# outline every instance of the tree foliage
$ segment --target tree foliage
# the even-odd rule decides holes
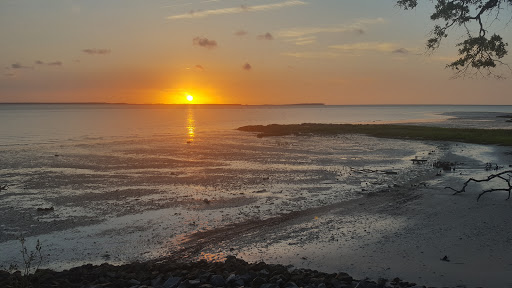
[[[447,64],[447,68],[453,69],[455,73],[455,77],[462,77],[478,75],[501,77],[500,74],[495,73],[495,68],[499,66],[504,66],[510,70],[509,66],[501,60],[508,54],[507,47],[509,43],[504,42],[501,36],[490,31],[496,23],[504,16],[499,14],[506,8],[512,7],[512,0],[430,0],[435,4],[434,11],[429,18],[436,23],[431,31],[430,37],[426,43],[427,51],[431,52],[439,48],[443,39],[447,38],[450,31],[454,28],[464,28],[466,36],[463,41],[457,44],[459,56],[459,58],[451,63]],[[416,8],[418,4],[418,0],[397,0],[397,6],[403,9],[408,10]],[[505,27],[511,19],[506,19]]]

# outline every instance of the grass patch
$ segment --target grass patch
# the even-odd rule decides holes
[[[399,139],[424,140],[445,141],[451,141],[480,144],[493,144],[507,146],[512,146],[512,131],[507,129],[476,129],[454,128],[447,128],[420,126],[383,124],[323,124],[306,123],[300,124],[281,125],[277,124],[244,126],[237,129],[237,130],[249,132],[258,132],[257,137],[281,136],[290,135],[330,135],[353,134],[362,134],[375,137]]]

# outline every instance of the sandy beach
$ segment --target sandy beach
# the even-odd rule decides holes
[[[456,148],[460,153],[449,158],[463,164],[455,171],[432,177],[426,176],[413,182],[415,187],[404,187],[393,191],[393,195],[375,195],[326,209],[319,209],[284,224],[280,224],[262,232],[247,235],[247,239],[230,243],[226,247],[239,247],[241,258],[252,260],[265,260],[277,263],[291,263],[299,267],[305,267],[327,271],[350,271],[354,277],[375,279],[382,278],[390,279],[397,277],[426,285],[441,287],[508,287],[512,286],[512,251],[510,247],[512,236],[510,209],[512,204],[506,200],[506,193],[487,194],[477,203],[476,198],[483,186],[471,184],[467,193],[455,195],[442,188],[449,186],[460,188],[469,177],[484,178],[489,174],[476,161],[495,161],[501,164],[510,163],[511,158],[503,158],[504,149],[495,147],[483,152],[483,147],[474,147],[458,144]],[[479,149],[482,153],[466,157],[464,151],[473,153]],[[251,247],[250,242],[258,242],[257,247]],[[449,261],[441,261],[445,255]],[[482,155],[486,159],[477,159]],[[507,184],[497,182],[499,186]]]
[[[497,192],[484,195],[477,203],[477,196],[485,184],[471,184],[466,193],[455,195],[444,186],[459,187],[470,177],[484,178],[494,171],[485,171],[485,165],[490,162],[507,169],[512,163],[511,148],[472,144],[380,139],[363,136],[317,137],[282,137],[258,139],[252,135],[233,131],[225,135],[225,141],[215,150],[207,140],[170,147],[168,137],[151,143],[139,139],[106,143],[101,141],[69,146],[44,145],[36,152],[25,147],[3,151],[9,160],[1,175],[15,184],[0,193],[0,247],[2,268],[20,261],[18,234],[23,233],[30,250],[38,239],[43,245],[44,267],[60,270],[87,263],[120,263],[168,258],[179,260],[222,260],[231,255],[251,262],[262,261],[330,272],[346,272],[355,277],[376,279],[397,277],[423,285],[443,287],[511,287],[512,251],[511,201],[505,201],[507,193]],[[441,171],[431,166],[434,161],[456,162],[455,171]],[[411,164],[414,157],[428,160],[423,164]],[[483,120],[472,115],[464,123]],[[210,151],[204,152],[204,145],[209,145]],[[495,120],[494,114],[485,121]]]

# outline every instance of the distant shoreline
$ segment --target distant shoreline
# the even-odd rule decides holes
[[[248,104],[232,103],[220,104],[212,103],[198,104],[186,103],[180,104],[176,103],[172,104],[160,103],[137,103],[115,102],[0,102],[0,105],[116,105],[139,106],[252,106],[272,107],[291,106],[310,106],[333,107],[345,106],[346,107],[400,107],[415,106],[419,107],[424,106],[434,106],[432,107],[445,106],[474,107],[483,106],[493,107],[500,106],[507,107],[512,105],[506,104],[501,105],[497,104],[337,104],[315,103],[300,103],[278,104]]]
[[[382,138],[417,140],[446,141],[480,144],[490,144],[508,146],[512,146],[512,137],[509,130],[502,129],[450,128],[422,126],[383,124],[330,124],[305,123],[301,124],[292,124],[284,125],[280,124],[260,125],[250,125],[237,128],[237,130],[247,132],[257,132],[256,136],[259,138],[276,136],[301,135],[312,135],[329,136],[347,134],[362,134]]]
[[[0,105],[114,105],[147,106],[151,105],[158,106],[242,106],[242,104],[166,104],[162,103],[146,104],[119,103],[102,102],[0,102]]]

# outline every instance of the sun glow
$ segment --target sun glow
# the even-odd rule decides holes
[[[162,99],[161,103],[170,104],[184,105],[207,104],[222,104],[217,97],[213,96],[215,93],[207,89],[197,88],[181,88],[174,92],[168,91],[172,89],[167,89],[165,94],[162,92]]]

